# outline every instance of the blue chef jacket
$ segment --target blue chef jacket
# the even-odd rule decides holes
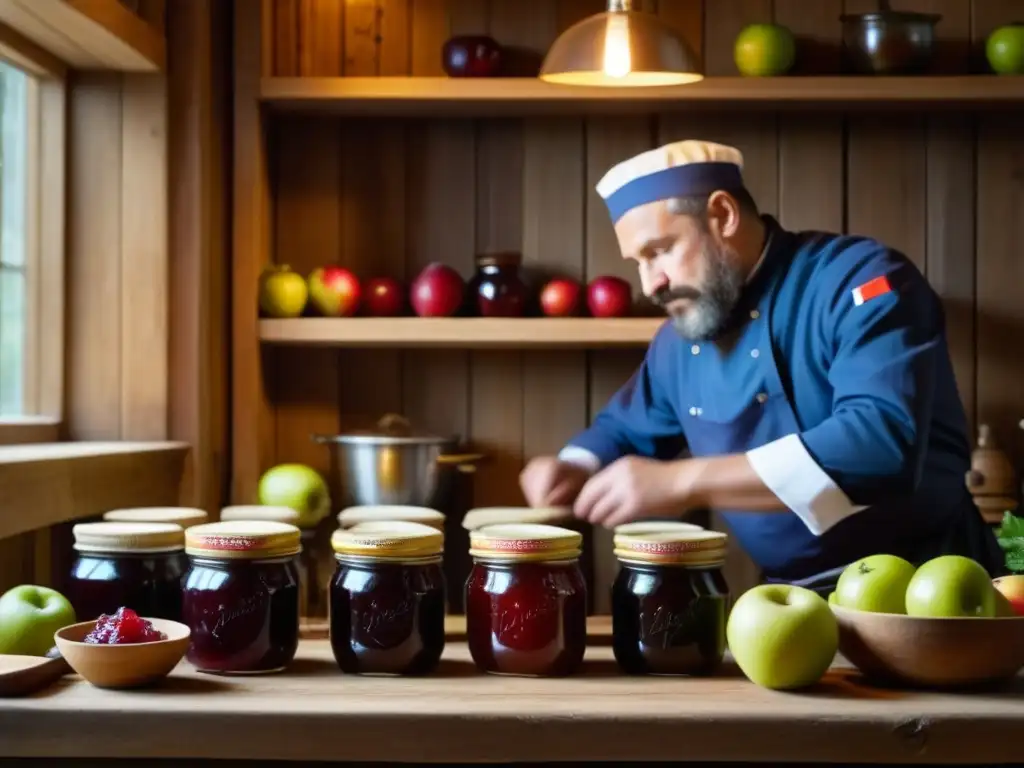
[[[789,233],[767,215],[768,242],[761,262],[745,290],[727,331],[713,342],[690,343],[675,332],[670,321],[661,326],[638,370],[570,446],[590,452],[603,466],[628,453],[671,460],[686,451],[697,457],[746,452],[756,471],[791,511],[779,513],[720,509],[734,536],[771,581],[809,581],[867,555],[891,552],[917,564],[940,554],[962,554],[976,559],[994,575],[1004,571],[1002,554],[967,490],[965,477],[971,463],[966,421],[948,352],[941,301],[915,266],[903,255],[869,238],[813,232]]]

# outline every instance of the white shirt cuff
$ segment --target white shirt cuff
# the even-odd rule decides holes
[[[586,470],[592,475],[601,468],[601,461],[597,456],[588,450],[577,446],[569,445],[562,449],[558,455],[558,459],[561,461],[574,464]]]
[[[750,451],[746,455],[754,470],[769,489],[792,511],[798,516],[813,534],[820,536],[844,519],[868,507],[854,505],[846,495],[813,459],[797,434],[791,434]]]

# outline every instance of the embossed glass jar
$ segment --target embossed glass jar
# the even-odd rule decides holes
[[[536,524],[498,524],[470,531],[470,553],[474,562],[466,584],[466,617],[468,647],[477,668],[489,673],[529,676],[564,676],[574,673],[582,663],[586,642],[587,588],[579,562],[583,536],[578,532],[555,526]]]
[[[187,658],[200,671],[218,673],[258,673],[281,671],[292,661],[297,650],[299,637],[299,571],[297,561],[301,548],[299,528],[289,524],[271,521],[237,520],[195,526],[185,531],[186,551],[190,559],[190,567],[184,582],[182,620],[192,629]]]
[[[442,566],[443,534],[435,528],[419,523],[403,521],[362,522],[353,528],[335,531],[331,539],[338,565],[330,587],[330,640],[334,657],[343,672],[356,674],[419,675],[429,673],[437,666],[445,645],[446,590]]]
[[[129,607],[143,617],[181,621],[182,578],[187,568],[187,559],[184,553],[184,534],[181,526],[171,523],[105,521],[79,524],[73,527],[75,556],[65,589],[79,621],[93,620],[102,614],[113,614],[121,607]]]
[[[300,582],[300,617],[326,615],[325,597],[326,591],[321,581],[320,572],[317,557],[317,527],[307,528],[300,526],[301,516],[295,509],[286,506],[274,505],[234,505],[221,508],[221,521],[252,520],[260,520],[284,523],[300,527],[302,550],[297,560]]]
[[[201,509],[188,507],[139,507],[111,510],[103,515],[103,521],[124,522],[173,523],[184,529],[207,522],[208,518],[207,512]]]
[[[727,536],[723,533],[704,530],[692,531],[678,530],[631,534],[617,534],[614,538],[615,554],[621,566],[612,588],[613,651],[618,665],[628,674],[708,675],[714,672],[722,662],[726,641],[726,624],[729,590],[721,570],[726,556]]]

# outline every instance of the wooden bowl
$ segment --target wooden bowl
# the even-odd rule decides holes
[[[988,618],[922,618],[903,615],[857,611],[833,605],[832,610],[837,619],[840,633],[839,650],[864,676],[886,681],[926,687],[961,687],[993,683],[1014,677],[1024,666],[1024,617]]]
[[[55,633],[55,645],[73,670],[90,683],[101,688],[133,688],[148,685],[165,678],[182,659],[189,645],[190,631],[188,626],[174,621],[152,618],[148,619],[155,629],[165,634],[168,639],[154,642],[118,645],[88,644],[83,641],[96,624],[96,620],[78,623],[62,628]]]

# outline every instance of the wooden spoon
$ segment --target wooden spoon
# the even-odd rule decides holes
[[[50,686],[63,676],[73,671],[66,661],[54,647],[48,656],[0,655],[0,697],[16,697],[29,695]]]

